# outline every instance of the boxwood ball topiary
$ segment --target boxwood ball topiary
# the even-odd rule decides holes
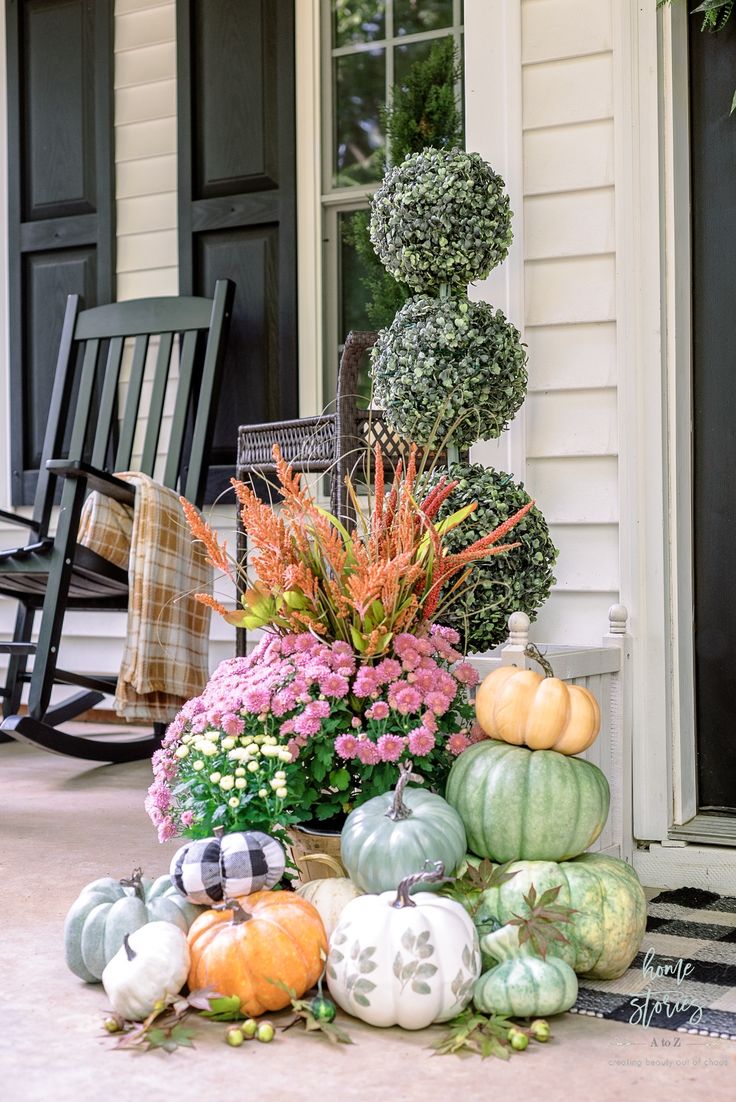
[[[471,652],[482,652],[504,642],[508,633],[508,618],[514,611],[524,611],[533,621],[555,582],[553,571],[558,552],[551,539],[546,521],[540,510],[534,506],[509,534],[508,541],[520,541],[520,546],[508,552],[474,564],[459,597],[444,609],[440,622],[459,631],[464,649]],[[530,500],[522,483],[515,483],[508,474],[476,464],[450,466],[449,476],[459,484],[441,508],[438,520],[467,504],[477,500],[477,509],[460,525],[443,538],[449,552],[456,553],[506,520]],[[436,470],[434,478],[445,472]]]
[[[518,332],[501,311],[484,302],[470,302],[464,295],[439,299],[416,295],[403,306],[389,327],[380,332],[372,353],[372,372],[375,402],[385,411],[386,421],[395,432],[422,445],[442,441],[466,448],[477,440],[497,438],[524,402],[527,379],[526,353]]]
[[[378,256],[388,271],[415,291],[432,292],[442,283],[463,287],[474,280],[482,279],[505,258],[512,241],[511,214],[503,181],[479,155],[457,149],[447,150],[428,148],[409,156],[399,165],[388,171],[373,200],[370,227],[371,240]]]

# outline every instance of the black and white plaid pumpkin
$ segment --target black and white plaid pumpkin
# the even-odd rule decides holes
[[[271,888],[280,880],[285,868],[285,852],[278,841],[262,832],[237,832],[225,835],[221,828],[215,831],[215,837],[190,842],[180,848],[174,856],[170,868],[171,880],[177,890],[191,902],[202,904],[220,903],[226,898],[234,898]]]

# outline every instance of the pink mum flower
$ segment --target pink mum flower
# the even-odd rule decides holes
[[[396,659],[386,658],[381,661],[375,668],[376,675],[385,683],[393,681],[400,677],[402,673],[402,666]]]
[[[354,734],[346,733],[337,737],[335,741],[335,749],[337,754],[344,759],[350,759],[355,757],[359,746],[359,741]]]
[[[476,669],[468,662],[462,662],[454,668],[453,674],[456,680],[467,686],[475,686],[479,680],[479,675]]]
[[[319,700],[315,701],[310,701],[305,708],[305,714],[311,717],[322,718],[326,718],[330,713],[330,704],[325,700]]]
[[[425,702],[429,709],[437,716],[441,716],[446,713],[451,703],[452,699],[443,693],[436,691],[428,692],[425,698]]]
[[[324,695],[333,697],[338,699],[342,699],[347,695],[349,687],[347,679],[339,674],[332,672],[328,672],[320,679],[319,684],[320,690]]]
[[[299,742],[295,739],[291,739],[287,744],[287,748],[291,755],[292,762],[297,760],[300,754],[301,747]]]
[[[244,721],[241,717],[232,712],[224,714],[221,720],[221,725],[224,732],[229,736],[236,737],[242,734],[245,726]]]
[[[405,737],[389,734],[385,734],[380,737],[377,742],[377,747],[380,759],[385,762],[396,762],[402,755],[406,742]]]
[[[430,711],[426,711],[422,717],[422,725],[429,731],[436,734],[438,727],[435,715]]]
[[[308,736],[316,735],[321,730],[321,721],[316,717],[310,716],[305,713],[301,714],[294,719],[294,729],[298,734]]]
[[[379,689],[380,682],[377,676],[375,668],[367,667],[361,667],[358,671],[353,687],[354,694],[359,697],[369,697]]]
[[[450,627],[433,624],[430,628],[430,636],[442,638],[453,645],[457,645],[460,640],[459,633],[454,629]]]
[[[389,709],[388,704],[384,701],[378,700],[367,709],[366,715],[369,719],[380,720],[386,719],[389,714]]]
[[[398,710],[401,714],[406,715],[417,712],[422,705],[422,696],[419,690],[413,685],[399,683],[395,683],[389,689],[388,697],[390,705]]]
[[[180,817],[182,826],[187,827],[191,826],[193,822],[194,818],[194,814],[192,810],[187,810],[182,813]]]
[[[381,759],[379,751],[376,745],[370,739],[359,739],[357,742],[356,754],[363,765],[369,765],[378,764]]]
[[[470,735],[470,741],[473,743],[479,742],[484,740],[488,737],[486,733],[477,721],[472,724]]]
[[[459,733],[455,733],[448,738],[447,743],[448,750],[454,755],[458,755],[468,748],[470,741],[464,734]]]
[[[428,755],[434,747],[436,742],[435,735],[429,731],[424,726],[420,726],[409,732],[408,739],[408,744],[409,750],[412,755],[422,757]]]
[[[243,696],[243,704],[245,709],[252,714],[259,715],[270,710],[270,695],[266,689],[259,687],[255,687],[247,689]]]

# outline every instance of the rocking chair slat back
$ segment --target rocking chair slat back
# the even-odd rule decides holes
[[[118,471],[130,470],[138,411],[145,370],[149,339],[148,333],[135,337],[128,387],[128,399],[122,423],[114,467]]]

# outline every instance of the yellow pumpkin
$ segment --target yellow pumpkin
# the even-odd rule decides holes
[[[561,680],[553,676],[552,669],[535,648],[530,648],[529,654],[543,666],[544,674],[513,666],[501,667],[488,674],[477,690],[475,704],[478,723],[489,737],[514,745],[527,747],[533,750],[551,750],[568,755],[580,754],[594,742],[600,728],[600,711],[597,701],[587,689]]]

